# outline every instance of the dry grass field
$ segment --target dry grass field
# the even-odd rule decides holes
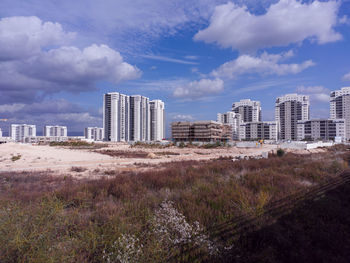
[[[299,191],[303,191],[336,178],[348,168],[350,152],[346,146],[337,146],[314,153],[287,153],[280,157],[272,153],[268,159],[232,161],[231,157],[214,157],[218,148],[207,151],[214,151],[212,158],[195,160],[172,160],[165,162],[155,162],[151,168],[126,171],[117,166],[104,167],[102,171],[95,167],[88,171],[89,176],[77,177],[77,173],[86,173],[85,168],[90,166],[69,166],[69,170],[42,170],[4,171],[0,172],[0,262],[154,262],[179,261],[178,255],[182,255],[181,261],[201,262],[203,257],[194,257],[181,252],[184,245],[197,247],[202,255],[206,255],[206,260],[215,262],[224,254],[234,258],[229,252],[240,246],[235,239],[223,241],[212,238],[209,230],[246,214],[259,215],[272,203]],[[106,160],[113,159],[114,155],[97,153],[90,150],[83,153]],[[19,159],[11,162],[20,164],[22,158],[27,158],[24,152],[15,151],[13,153],[22,155]],[[176,149],[162,149],[166,151],[183,153]],[[113,147],[98,149],[114,151]],[[207,149],[192,149],[205,153]],[[161,149],[153,149],[152,153],[161,151]],[[117,151],[128,151],[126,147]],[[269,225],[265,220],[261,226]],[[54,146],[55,151],[63,150]],[[180,155],[168,155],[176,158]],[[63,149],[74,152],[78,150]],[[269,222],[274,223],[273,217]],[[141,150],[132,148],[136,152]],[[121,152],[117,152],[118,159]],[[46,155],[49,161],[50,155]]]

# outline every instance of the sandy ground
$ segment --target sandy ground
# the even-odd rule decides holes
[[[71,149],[60,147],[41,146],[37,145],[12,143],[5,144],[0,144],[0,172],[13,171],[30,171],[51,170],[58,174],[73,174],[78,177],[94,177],[104,175],[106,170],[134,170],[145,169],[145,167],[157,164],[175,161],[192,160],[205,160],[217,158],[221,156],[255,156],[260,155],[264,152],[272,151],[276,149],[277,145],[264,145],[259,148],[236,148],[236,147],[212,149],[190,148],[183,148],[171,147],[163,149],[132,148],[126,143],[109,144],[108,148],[103,148],[98,150],[78,149]],[[127,158],[113,157],[95,152],[104,149],[112,150],[129,151],[133,151],[137,152],[141,151],[151,153],[149,158]],[[71,167],[82,167],[87,170],[83,172],[72,172]],[[167,152],[177,153],[180,155],[161,155],[152,153]],[[21,157],[14,162],[11,157],[21,155]]]

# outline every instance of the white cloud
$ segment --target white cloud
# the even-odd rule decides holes
[[[293,51],[289,51],[281,54],[269,54],[265,52],[260,55],[256,57],[249,55],[241,55],[236,59],[225,63],[211,73],[212,75],[217,77],[234,78],[240,75],[245,74],[256,73],[264,75],[269,75],[274,74],[279,75],[296,74],[311,66],[315,65],[311,60],[307,60],[300,64],[287,64],[279,63],[293,56]]]
[[[13,113],[19,111],[26,106],[25,105],[25,104],[16,103],[14,104],[6,104],[0,105],[0,113]]]
[[[21,72],[35,78],[38,78],[59,83],[66,83],[70,85],[82,83],[93,83],[98,80],[108,80],[117,83],[124,80],[134,79],[140,77],[140,71],[135,67],[123,61],[123,59],[119,52],[112,49],[105,45],[96,45],[94,44],[82,50],[75,47],[62,47],[57,49],[53,49],[47,52],[42,52],[40,56],[37,56],[25,64]]]
[[[177,87],[174,91],[173,93],[174,97],[181,98],[191,98],[193,99],[203,97],[214,94],[217,94],[224,90],[224,83],[222,79],[217,78],[213,80],[209,79],[202,79],[198,81],[193,81],[185,85]]]
[[[93,44],[83,49],[73,46],[60,46],[72,38],[75,34],[65,32],[60,24],[42,21],[36,17],[11,17],[0,19],[0,88],[1,92],[0,103],[32,102],[42,99],[49,94],[65,91],[70,92],[82,92],[94,90],[98,81],[107,81],[117,84],[122,81],[139,78],[142,72],[135,66],[131,65],[124,61],[120,53],[103,44],[99,45]]]
[[[196,62],[188,61],[180,59],[177,59],[169,57],[156,55],[139,55],[144,58],[149,59],[155,60],[168,62],[181,64],[194,65],[199,64]]]
[[[346,74],[345,74],[342,79],[345,81],[350,81],[350,72]]]
[[[338,22],[337,16],[340,4],[338,1],[330,1],[326,2],[314,1],[310,3],[305,3],[295,0],[281,0],[268,8],[265,14],[257,15],[250,13],[247,8],[230,2],[216,7],[215,11],[210,20],[210,25],[205,29],[198,32],[194,37],[195,40],[202,41],[209,43],[216,43],[225,48],[229,47],[243,51],[252,51],[267,47],[280,46],[286,46],[292,43],[300,43],[307,39],[322,44],[336,41],[342,39],[342,35],[337,32],[334,29]]]
[[[12,17],[2,18],[0,21],[0,61],[5,60],[22,59],[39,53],[43,47],[65,44],[75,37],[75,33],[69,32],[65,32],[60,24],[49,22],[43,22],[37,17],[33,16],[29,17],[18,16],[16,17]]]
[[[330,99],[330,90],[321,86],[310,86],[306,87],[304,86],[300,86],[295,90],[299,93],[305,94],[310,96],[311,101],[326,102],[328,103]]]
[[[194,117],[192,115],[188,114],[178,114],[174,115],[170,118],[173,120],[179,120],[183,121],[185,120],[190,121],[194,119]]]

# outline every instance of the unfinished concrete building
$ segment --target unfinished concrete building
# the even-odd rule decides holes
[[[197,121],[195,122],[174,122],[171,124],[172,138],[175,142],[226,142],[230,141],[232,136],[232,129],[230,125],[225,125],[218,122],[212,121]]]

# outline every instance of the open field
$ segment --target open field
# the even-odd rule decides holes
[[[208,261],[217,262],[221,255],[233,258],[237,255],[234,248],[241,247],[239,255],[243,255],[254,246],[254,240],[237,238],[217,239],[210,230],[228,224],[235,229],[236,219],[247,214],[258,217],[254,225],[261,229],[275,223],[278,218],[271,214],[265,214],[271,204],[298,192],[310,189],[339,178],[340,174],[349,173],[348,168],[350,157],[349,148],[340,145],[316,153],[302,154],[288,153],[281,157],[272,154],[268,159],[232,161],[230,157],[211,160],[195,160],[170,162],[163,166],[160,162],[155,169],[124,171],[117,169],[111,170],[108,176],[94,176],[77,179],[74,171],[66,171],[57,176],[57,171],[12,171],[0,173],[0,262],[164,262],[169,261],[179,262],[177,255],[182,254],[182,261],[200,262],[202,257],[181,253],[183,245],[196,246]],[[264,257],[279,252],[271,250],[256,253],[255,262],[278,262],[278,260],[266,261]],[[300,218],[294,219],[293,224],[301,229],[304,218],[302,213]],[[246,251],[242,243],[235,242],[245,242],[250,244]],[[323,251],[323,257],[326,263],[327,251]],[[110,155],[100,155],[111,159]],[[174,151],[168,148],[163,150]]]
[[[115,144],[96,144],[91,147],[78,145],[74,146],[59,146],[37,145],[9,143],[0,145],[0,171],[44,171],[49,169],[55,172],[55,174],[65,174],[73,171],[71,167],[81,167],[80,171],[72,175],[81,178],[96,178],[108,174],[110,170],[129,171],[136,171],[140,170],[151,169],[165,163],[172,162],[179,162],[192,160],[197,161],[215,159],[222,157],[228,157],[233,158],[239,156],[258,156],[265,152],[269,152],[276,151],[276,145],[264,145],[260,148],[247,148],[223,147],[208,149],[198,147],[186,148],[173,147],[159,148],[153,146],[149,147],[131,147],[130,145],[121,143]],[[309,151],[295,151],[299,153],[309,153]],[[323,150],[313,150],[314,153]]]

